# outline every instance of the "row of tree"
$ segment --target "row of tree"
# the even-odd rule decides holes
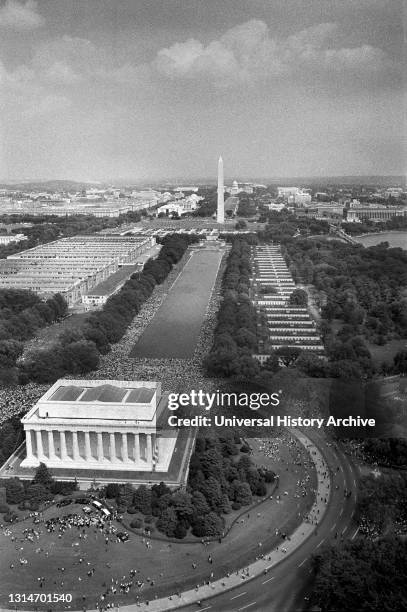
[[[313,591],[310,601],[310,609],[317,609],[323,612],[348,612],[353,609],[362,612],[385,610],[389,612],[397,612],[406,607],[406,592],[405,577],[407,573],[407,542],[396,537],[391,536],[374,540],[359,538],[354,541],[348,541],[339,547],[331,545],[313,558],[315,577]]]
[[[231,432],[226,432],[220,436],[202,437],[197,438],[194,452],[191,458],[188,484],[186,491],[179,490],[172,492],[163,482],[148,489],[144,484],[135,490],[130,486],[111,483],[106,488],[106,497],[115,498],[120,512],[126,511],[130,514],[140,513],[146,516],[144,521],[149,524],[153,522],[158,530],[170,537],[183,538],[190,532],[198,537],[220,536],[224,530],[224,515],[252,503],[254,496],[263,496],[267,494],[267,483],[273,482],[276,476],[272,471],[260,470],[255,467],[247,453],[248,448],[242,444],[238,435]],[[134,525],[142,526],[138,520]]]
[[[223,296],[217,316],[217,324],[214,334],[214,341],[210,352],[204,363],[209,375],[227,377],[231,376],[243,379],[252,379],[260,373],[259,363],[251,357],[257,349],[257,318],[256,311],[250,299],[250,276],[251,272],[250,255],[250,246],[245,239],[237,237],[233,241],[223,278],[222,292]]]

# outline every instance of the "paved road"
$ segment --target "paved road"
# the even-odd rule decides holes
[[[357,474],[354,467],[342,452],[326,445],[324,437],[320,434],[310,433],[307,429],[307,434],[323,453],[324,457],[332,472],[333,488],[326,512],[316,532],[312,535],[295,551],[267,574],[243,583],[241,587],[231,590],[212,598],[202,601],[201,606],[195,604],[181,608],[187,612],[201,610],[213,612],[278,612],[292,612],[304,609],[304,598],[312,585],[310,557],[326,543],[342,538],[354,538],[357,531],[352,521],[356,500]],[[344,487],[352,491],[351,498],[344,498]],[[339,489],[334,488],[338,485]]]

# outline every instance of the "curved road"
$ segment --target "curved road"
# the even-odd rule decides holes
[[[201,606],[195,604],[182,607],[187,612],[197,611],[220,612],[290,612],[302,610],[305,606],[304,598],[307,594],[312,584],[310,559],[312,554],[326,543],[338,541],[342,538],[354,538],[358,530],[352,522],[356,501],[357,482],[358,476],[355,468],[339,448],[327,444],[325,437],[319,433],[307,431],[307,435],[320,450],[331,471],[332,479],[332,488],[327,509],[316,531],[298,548],[265,575],[243,582],[242,586],[202,601]],[[351,498],[345,498],[344,489],[352,491]]]

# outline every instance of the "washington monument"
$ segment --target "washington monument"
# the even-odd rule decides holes
[[[218,177],[217,200],[217,222],[224,224],[224,180],[223,161],[220,155],[218,162]]]

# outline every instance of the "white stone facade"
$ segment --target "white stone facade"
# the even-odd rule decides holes
[[[72,478],[76,469],[94,470],[96,478],[99,470],[154,471],[167,472],[175,447],[177,432],[172,430],[170,436],[163,435],[157,429],[157,420],[166,407],[167,397],[161,395],[161,384],[149,381],[60,380],[55,383],[22,419],[26,436],[26,456],[21,467],[37,467],[41,461],[51,468],[72,468]]]

